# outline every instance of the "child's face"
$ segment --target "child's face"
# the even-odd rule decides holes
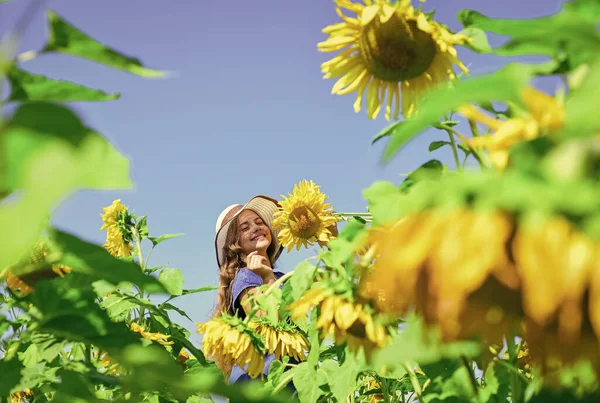
[[[250,210],[243,210],[238,217],[238,243],[243,253],[246,255],[254,251],[265,252],[270,245],[272,238],[270,229],[254,211]]]

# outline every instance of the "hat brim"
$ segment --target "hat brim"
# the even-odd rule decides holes
[[[243,210],[251,210],[261,217],[263,221],[269,228],[271,232],[272,238],[271,242],[275,244],[273,251],[269,257],[271,264],[275,263],[281,254],[283,250],[277,236],[279,231],[274,231],[272,227],[272,223],[274,215],[279,209],[279,204],[276,200],[266,196],[259,195],[252,198],[237,212],[226,222],[224,222],[220,229],[217,231],[215,239],[215,248],[218,267],[221,267],[224,257],[223,249],[225,245],[228,230],[231,224],[239,215]]]

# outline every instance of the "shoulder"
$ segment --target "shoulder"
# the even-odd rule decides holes
[[[237,272],[232,284],[232,286],[236,287],[262,285],[262,281],[261,277],[249,269],[245,268],[241,268]]]

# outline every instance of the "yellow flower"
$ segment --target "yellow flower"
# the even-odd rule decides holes
[[[390,334],[386,327],[382,324],[378,315],[370,313],[369,309],[363,304],[351,301],[348,298],[336,295],[329,289],[314,288],[287,307],[291,312],[293,320],[297,320],[305,316],[313,306],[318,306],[319,312],[316,327],[320,330],[322,339],[329,334],[333,334],[337,343],[347,343],[349,349],[356,352],[362,348],[368,354],[375,348],[384,346],[388,343]]]
[[[25,390],[17,392],[11,394],[10,399],[11,397],[11,403],[26,403],[29,401],[28,398],[33,397],[33,392],[28,388],[25,389]]]
[[[275,355],[275,358],[279,360],[286,356],[292,357],[299,361],[304,361],[306,358],[306,352],[308,349],[308,340],[300,333],[291,329],[274,327],[259,318],[251,322],[249,326],[257,334],[264,338],[265,342],[265,349],[267,353]]]
[[[121,211],[127,213],[127,207],[121,203],[120,199],[115,199],[110,206],[103,208],[104,214],[100,214],[103,224],[100,229],[103,230],[107,229],[106,243],[102,246],[112,255],[118,257],[126,257],[131,255],[133,247],[126,239],[124,232],[125,229],[123,224],[119,220]]]
[[[124,369],[105,352],[100,353],[96,351],[93,355],[93,358],[97,360],[98,366],[102,368],[105,374],[112,376],[121,375]]]
[[[493,133],[488,136],[475,137],[464,141],[471,147],[475,149],[487,149],[492,163],[496,168],[503,169],[508,165],[509,148],[520,142],[530,140],[558,131],[563,125],[565,111],[557,99],[535,89],[529,88],[522,91],[522,98],[527,108],[527,117],[516,117],[503,121],[492,118],[473,106],[460,107],[459,112],[471,121],[481,123],[488,127]]]
[[[369,377],[363,386],[364,390],[364,394],[371,391],[376,390],[381,388],[381,385],[377,379]],[[384,394],[380,392],[375,392],[377,393],[372,393],[367,396],[366,403],[375,403],[380,402],[384,400]]]
[[[285,199],[280,202],[280,210],[275,214],[273,222],[273,229],[280,231],[278,237],[283,247],[287,247],[289,252],[295,245],[297,250],[302,246],[307,247],[315,242],[327,242],[334,237],[329,227],[336,224],[337,219],[331,215],[332,208],[330,203],[325,203],[327,196],[321,192],[319,187],[312,181],[304,180],[294,186],[293,193],[288,193],[289,197],[281,196]]]
[[[7,278],[6,283],[8,287],[14,291],[18,291],[22,295],[26,295],[33,292],[33,288],[38,281],[45,279],[51,279],[58,276],[62,277],[66,274],[71,272],[71,268],[62,264],[46,265],[44,264],[49,253],[47,245],[43,242],[39,242],[31,248],[28,257],[22,264],[29,266],[41,266],[36,270],[20,276],[13,275],[12,271],[13,267],[7,269]]]
[[[354,105],[355,112],[360,112],[365,91],[367,112],[370,119],[376,118],[387,97],[385,118],[390,121],[394,102],[394,119],[398,119],[400,108],[400,97],[402,93],[402,113],[407,117],[417,110],[422,93],[434,86],[456,78],[453,67],[458,66],[464,73],[468,73],[467,68],[459,61],[454,45],[463,43],[470,40],[463,35],[453,34],[436,22],[428,19],[425,14],[414,9],[409,0],[397,0],[394,5],[390,0],[365,0],[363,4],[347,0],[334,0],[337,14],[344,21],[326,27],[322,31],[330,37],[318,45],[319,50],[325,52],[341,51],[336,57],[322,64],[321,68],[325,78],[338,78],[332,89],[333,94],[348,94],[356,91],[357,95]],[[356,16],[349,17],[343,14],[342,8],[351,12]]]
[[[409,216],[391,225],[374,229],[371,233],[371,242],[376,246],[376,258],[371,271],[361,279],[361,295],[370,297],[380,311],[403,315],[412,307],[420,303],[425,305],[426,313],[441,326],[443,333],[449,338],[457,337],[461,329],[459,318],[464,309],[467,297],[483,285],[484,281],[491,275],[504,270],[508,264],[506,246],[512,226],[508,217],[500,213],[477,213],[469,210],[458,209],[450,211],[429,211]]]
[[[159,333],[146,332],[144,328],[138,324],[133,321],[129,326],[131,330],[135,332],[140,334],[144,338],[150,340],[155,341],[164,346],[168,346],[174,344],[174,342],[167,340],[172,336]]]
[[[264,357],[262,353],[263,347],[261,341],[253,334],[251,329],[247,328],[241,321],[236,318],[228,316],[222,316],[205,323],[201,323],[197,324],[197,332],[203,334],[202,345],[202,349],[209,357],[213,357],[216,361],[227,367],[238,365],[246,370],[246,371],[251,378],[255,378],[262,374],[264,366]]]

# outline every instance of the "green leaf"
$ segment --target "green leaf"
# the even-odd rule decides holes
[[[450,378],[444,379],[440,377],[433,380],[424,393],[423,398],[423,403],[439,403],[451,401],[455,401],[467,403],[473,401],[474,394],[471,382],[471,376],[468,370],[463,365],[454,372]]]
[[[382,157],[384,161],[388,161],[396,154],[398,150],[429,126],[436,124],[439,118],[449,111],[470,103],[497,100],[510,101],[521,104],[520,92],[529,82],[535,70],[533,67],[516,64],[510,64],[492,74],[469,78],[456,82],[450,87],[443,86],[431,92],[419,107],[420,113],[403,122],[404,124],[395,129],[386,148]]]
[[[11,92],[6,101],[26,102],[31,101],[69,102],[78,101],[100,101],[115,100],[120,98],[120,93],[108,94],[100,90],[92,89],[86,87],[72,82],[60,80],[54,80],[42,75],[37,75],[21,69],[14,64],[7,73],[7,77],[10,83]]]
[[[394,220],[402,216],[402,212],[401,199],[402,195],[396,186],[390,182],[378,181],[369,186],[370,187],[363,191],[363,196],[369,203],[369,210],[373,216],[373,225],[377,225]]]
[[[569,69],[576,67],[597,57],[597,49],[600,45],[600,36],[597,31],[596,25],[598,19],[583,15],[567,7],[563,7],[563,9],[554,15],[535,19],[492,19],[472,10],[462,10],[457,17],[466,27],[477,28],[497,34],[510,36],[511,40],[499,48],[494,50],[493,53],[506,56],[528,55],[537,54],[555,56],[564,51],[569,59]]]
[[[310,365],[306,361],[297,365],[294,372],[293,383],[298,393],[298,397],[301,403],[315,403],[322,394],[322,392],[315,380],[317,377],[317,373],[316,368]]]
[[[172,310],[176,312],[180,315],[184,317],[193,322],[193,320],[188,316],[186,312],[179,308],[169,303],[164,303],[160,305],[160,308],[166,310]]]
[[[129,317],[131,312],[139,306],[129,299],[128,299],[117,294],[112,294],[104,297],[101,305],[107,312],[111,319],[118,322],[127,320]]]
[[[186,295],[198,293],[202,292],[218,290],[221,287],[219,286],[203,286],[205,287],[200,287],[195,289],[187,290],[183,290],[181,295]]]
[[[135,227],[141,239],[143,239],[147,237],[149,233],[147,225],[147,216],[142,216],[136,224]]]
[[[440,148],[446,145],[448,145],[451,143],[448,141],[432,141],[429,146],[428,151],[431,152]]]
[[[54,229],[50,230],[50,238],[54,244],[58,247],[60,255],[56,262],[71,267],[73,271],[92,277],[93,280],[105,280],[116,285],[123,282],[128,282],[136,285],[147,292],[152,293],[165,293],[165,288],[160,281],[149,275],[145,275],[137,264],[130,262],[123,261],[112,256],[103,248],[97,245],[86,242],[70,234]]]
[[[19,382],[21,378],[21,371],[23,367],[22,363],[16,359],[13,359],[8,361],[0,360],[0,374],[3,374],[0,377],[0,398],[8,398],[11,391]]]
[[[128,329],[123,323],[113,322],[108,316],[95,302],[96,294],[91,290],[74,287],[73,283],[77,280],[77,274],[72,273],[64,277],[38,283],[31,297],[31,303],[41,312],[41,318],[39,322],[39,331],[49,333],[71,341],[91,343],[108,351],[113,356],[125,345],[139,342],[139,337]]]
[[[0,193],[10,194],[14,190],[22,190],[11,202],[0,205],[0,242],[3,250],[0,256],[0,278],[4,277],[3,269],[17,262],[38,239],[49,219],[49,214],[58,202],[78,188],[107,189],[123,189],[131,186],[128,161],[113,148],[104,138],[84,127],[78,118],[69,109],[56,105],[40,103],[30,103],[19,107],[12,118],[0,132],[0,159],[3,163],[3,169],[0,175]]]
[[[164,241],[178,237],[185,235],[184,233],[177,233],[175,234],[164,234],[158,237],[148,237],[148,238],[152,243],[155,246]]]
[[[393,135],[396,131],[400,129],[400,128],[404,122],[396,122],[394,123],[389,125],[380,131],[372,140],[371,145],[375,144],[376,142],[385,137],[387,137]]]
[[[473,42],[466,42],[464,46],[476,52],[481,53],[489,53],[492,49],[488,41],[486,33],[481,29],[474,27],[468,27],[457,33],[457,35],[464,35],[470,38]]]
[[[53,11],[47,10],[47,17],[50,30],[48,42],[42,52],[58,52],[87,59],[110,67],[144,77],[153,78],[165,77],[166,73],[160,71],[149,69],[143,66],[139,59],[127,56],[95,40],[69,23]]]
[[[307,261],[303,261],[296,266],[294,273],[289,280],[290,283],[292,296],[293,300],[297,300],[313,285],[314,275],[316,271],[316,267]]]
[[[597,105],[598,93],[600,89],[600,61],[589,66],[585,77],[579,87],[571,92],[565,103],[565,126],[564,131],[574,136],[590,135],[600,131],[600,114],[597,113],[597,108],[593,105]]]
[[[321,367],[327,374],[328,381],[331,391],[338,402],[342,402],[346,401],[346,397],[355,390],[356,384],[356,378],[361,369],[357,363],[355,357],[350,354],[346,356],[346,360],[340,366],[335,360],[327,360],[322,363]]]
[[[175,268],[168,268],[163,270],[159,273],[158,280],[162,283],[169,294],[178,296],[182,295],[183,289],[184,279],[183,275],[179,269]]]
[[[407,321],[407,326],[399,334],[391,344],[375,353],[373,359],[375,369],[387,366],[393,368],[399,364],[409,361],[416,362],[420,365],[430,364],[444,358],[472,357],[477,355],[479,351],[479,344],[475,342],[465,341],[447,343],[443,343],[440,335],[439,330],[426,328],[423,324],[421,319],[412,314]]]

